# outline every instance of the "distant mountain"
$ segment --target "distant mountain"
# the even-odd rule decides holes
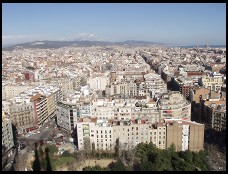
[[[33,48],[47,49],[48,48],[58,48],[70,46],[104,46],[121,45],[136,46],[151,45],[155,45],[153,44],[160,45],[166,45],[162,43],[158,43],[142,41],[129,40],[122,42],[114,42],[96,41],[83,40],[81,41],[37,41],[24,43],[11,45],[9,46],[2,46],[2,50],[5,51],[13,51],[14,49]]]

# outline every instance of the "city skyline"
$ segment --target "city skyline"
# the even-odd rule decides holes
[[[177,45],[202,45],[206,44],[213,45],[226,45],[226,12],[225,3],[183,4],[158,4],[138,3],[120,4],[116,3],[110,4],[105,4],[101,3],[95,4],[92,3],[88,4],[83,3],[77,4],[48,4],[36,3],[18,4],[14,3],[10,4],[3,3],[3,28],[2,37],[3,45],[14,44],[39,40],[63,40],[67,41],[76,40],[91,40],[115,42],[129,40],[139,40]]]

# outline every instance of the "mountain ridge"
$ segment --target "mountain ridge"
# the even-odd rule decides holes
[[[27,42],[23,43],[13,44],[6,46],[3,45],[2,48],[3,51],[10,51],[21,47],[22,48],[59,48],[69,46],[92,46],[105,46],[124,45],[135,46],[150,45],[167,45],[163,43],[150,42],[146,41],[128,40],[121,42],[117,42],[99,41],[82,40],[78,41],[79,40],[71,41],[56,41],[42,40],[40,41],[36,40],[38,41]]]

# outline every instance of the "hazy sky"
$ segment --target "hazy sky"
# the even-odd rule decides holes
[[[33,3],[16,4],[14,3],[8,4],[2,3],[2,33],[3,45],[8,44],[39,40],[96,40],[113,41],[140,40],[165,43],[169,44],[192,45],[198,45],[207,43],[210,45],[226,45],[226,3],[204,3],[200,4],[186,3],[181,4],[175,3],[170,4],[166,3],[161,4],[151,3],[132,3],[120,4],[116,3],[108,4],[99,3],[93,4],[78,3],[72,4],[55,3],[51,4]]]

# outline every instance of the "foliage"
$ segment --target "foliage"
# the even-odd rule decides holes
[[[50,156],[54,155],[54,153],[58,152],[58,148],[54,145],[49,145],[51,144],[47,145],[48,151],[49,149],[49,154]]]
[[[54,170],[55,169],[58,167],[60,167],[67,164],[68,163],[70,163],[75,161],[75,158],[73,157],[61,157],[59,158],[55,159],[57,160],[51,160],[51,164]]]
[[[108,165],[110,166],[108,166],[111,171],[126,171],[126,168],[123,162],[119,159],[115,162],[113,162]]]
[[[75,157],[75,155],[70,153],[70,152],[66,150],[66,151],[63,152],[61,156],[62,157]]]
[[[83,171],[108,171],[108,168],[103,168],[100,166],[98,165],[94,165],[96,166],[88,166],[84,168],[83,167]]]
[[[147,144],[143,143],[141,143],[136,146],[136,155],[140,158],[140,162],[138,162],[139,170],[144,171],[193,171],[197,169],[195,168],[205,171],[209,170],[209,167],[207,163],[206,158],[207,155],[205,151],[196,152],[192,152],[188,150],[184,151],[176,152],[176,148],[174,144],[173,144],[168,148],[165,150],[158,149],[155,145],[151,143]]]
[[[54,145],[47,145],[46,148],[46,153],[44,153],[43,148],[40,147],[39,149],[35,151],[35,161],[32,162],[33,169],[40,171],[41,169],[44,170],[52,169],[54,170],[58,167],[60,167],[67,164],[67,163],[71,163],[75,161],[75,154],[71,154],[67,151],[65,151],[62,155],[57,158],[54,158],[54,153],[58,152],[58,148]]]
[[[155,166],[154,165],[151,161],[145,160],[144,159],[143,163],[140,164],[140,170],[143,171],[154,171],[155,170]]]

